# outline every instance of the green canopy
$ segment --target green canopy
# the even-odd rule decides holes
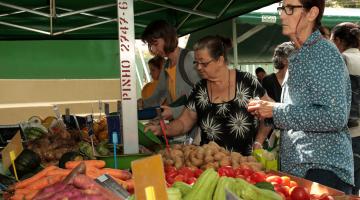
[[[33,40],[44,39],[118,39],[117,25],[116,21],[117,17],[117,1],[111,0],[63,0],[59,1],[53,0],[0,0],[0,40],[18,40],[29,39]],[[200,0],[196,1],[190,0],[134,0],[135,32],[137,38],[139,38],[147,24],[156,19],[165,19],[177,27],[179,35],[184,35],[213,25],[278,1],[280,0],[226,0],[222,1],[216,0]]]
[[[275,46],[290,39],[282,35],[279,16],[276,11],[277,3],[237,17],[234,22],[236,26],[238,49],[238,64],[245,64],[271,63],[272,56]],[[337,24],[343,22],[349,22],[360,23],[360,9],[342,8],[326,8],[322,21],[322,24],[330,29]],[[203,36],[211,34],[216,34],[232,38],[233,31],[232,26],[232,21],[228,20],[217,25],[191,34],[188,44],[188,48],[191,49],[194,43]],[[230,59],[233,55],[233,52],[230,53]]]

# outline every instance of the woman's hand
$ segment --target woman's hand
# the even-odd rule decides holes
[[[151,132],[158,136],[161,135],[161,128],[159,124],[156,124],[150,123],[146,125],[144,129],[144,131],[145,133],[150,130]]]
[[[173,118],[173,114],[171,108],[168,106],[161,106],[161,107],[163,110],[161,113],[162,118],[165,120],[172,120]]]
[[[252,114],[259,118],[259,119],[272,118],[273,114],[273,111],[272,111],[275,104],[275,102],[272,102],[260,100],[250,100],[247,110]]]
[[[262,149],[263,147],[261,143],[259,142],[254,142],[253,147],[254,151],[256,149]]]

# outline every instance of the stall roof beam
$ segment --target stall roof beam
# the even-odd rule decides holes
[[[23,26],[10,23],[2,21],[0,21],[0,24],[7,26],[8,26],[21,29],[34,32],[40,33],[48,35],[50,35],[50,33],[46,31],[41,30],[28,27]]]
[[[195,11],[190,9],[172,5],[159,3],[147,0],[138,0],[149,4],[151,4],[167,8],[183,12],[189,13],[195,15],[201,16],[206,18],[215,19],[218,17],[214,14],[206,12],[200,11]]]
[[[73,15],[77,14],[84,13],[91,11],[98,10],[110,7],[113,7],[117,5],[115,4],[106,4],[108,5],[104,5],[88,8],[84,9],[75,11],[72,11],[70,12],[57,15],[58,18],[59,16],[59,18]]]
[[[260,31],[265,28],[266,28],[266,25],[262,24],[263,25],[259,25],[254,27],[245,33],[241,35],[241,36],[237,38],[237,43],[240,43],[244,41],[256,33]]]
[[[181,21],[177,27],[178,30],[188,19],[192,14],[188,14],[182,22]],[[202,0],[198,1],[198,2],[192,10],[196,11],[197,8],[201,5],[204,0]]]
[[[46,17],[50,17],[50,14],[34,10],[23,7],[10,4],[6,3],[0,1],[0,5],[5,7],[12,8],[14,9],[23,11],[38,15]]]

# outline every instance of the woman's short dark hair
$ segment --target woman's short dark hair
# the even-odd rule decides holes
[[[207,49],[210,55],[213,59],[218,60],[220,56],[223,56],[226,63],[228,61],[227,57],[227,53],[230,48],[232,48],[232,44],[230,39],[229,38],[225,38],[217,35],[218,36],[206,36],[197,41],[195,45],[194,46],[194,51],[205,49]]]
[[[349,48],[359,48],[360,46],[360,26],[356,24],[349,22],[344,22],[335,26],[332,30],[333,39],[334,38],[339,38],[347,50],[348,47]]]
[[[160,70],[162,67],[164,63],[165,59],[163,57],[159,56],[156,56],[152,58],[148,61],[148,65],[150,65]]]
[[[155,39],[159,39],[160,38],[164,40],[165,41],[164,52],[167,53],[173,52],[177,47],[178,45],[178,40],[176,30],[175,28],[164,20],[158,20],[150,23],[145,29],[141,37],[142,41],[145,43],[151,44]]]
[[[319,29],[321,25],[321,19],[322,19],[325,7],[325,0],[300,0],[301,4],[303,5],[304,9],[309,10],[313,7],[317,7],[319,9],[319,13],[316,19],[315,24],[314,30],[315,29]]]

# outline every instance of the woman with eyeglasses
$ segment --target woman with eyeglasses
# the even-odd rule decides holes
[[[148,43],[149,51],[153,54],[167,59],[161,70],[157,86],[152,95],[145,99],[139,101],[145,108],[162,105],[161,107],[163,110],[161,114],[162,118],[166,120],[171,120],[179,116],[184,106],[170,107],[163,104],[165,99],[165,104],[170,104],[184,95],[188,96],[193,86],[200,78],[196,70],[193,66],[194,56],[193,52],[189,52],[185,49],[178,47],[178,39],[175,27],[163,20],[158,20],[149,24],[145,29],[141,37],[143,42]],[[181,137],[174,140],[173,143],[183,142],[188,138]],[[190,136],[194,138],[195,132],[195,128]]]
[[[249,103],[248,110],[261,119],[272,118],[275,126],[281,130],[280,145],[280,167],[282,171],[317,182],[350,194],[354,180],[353,156],[351,144],[351,139],[347,125],[351,101],[351,87],[348,73],[344,62],[339,52],[333,44],[322,36],[319,30],[324,10],[325,0],[284,0],[282,6],[278,8],[282,24],[282,33],[290,38],[297,50],[288,58],[289,62],[288,70],[282,92],[281,103],[254,100]]]
[[[351,109],[349,118],[348,123],[349,130],[351,134],[352,139],[352,143],[354,158],[354,170],[355,186],[353,190],[353,195],[359,195],[360,185],[360,119],[360,49],[360,26],[356,24],[348,22],[344,22],[335,26],[332,30],[331,35],[331,39],[335,44],[339,50],[342,54],[348,69],[350,77],[351,82],[352,94]]]
[[[179,118],[172,121],[167,127],[167,133],[172,136],[176,136],[186,133],[195,123],[201,128],[201,144],[205,144],[211,141],[214,141],[229,150],[240,152],[244,155],[250,155],[253,148],[260,148],[271,127],[265,127],[263,122],[258,130],[258,120],[246,110],[249,100],[256,97],[269,100],[264,89],[255,77],[249,73],[228,69],[227,51],[231,48],[231,43],[230,39],[226,39],[219,36],[208,36],[199,40],[194,46],[195,56],[194,64],[199,73],[202,78],[194,87],[189,97],[185,108]],[[159,126],[149,126],[146,128],[152,130],[157,136],[161,134]]]

